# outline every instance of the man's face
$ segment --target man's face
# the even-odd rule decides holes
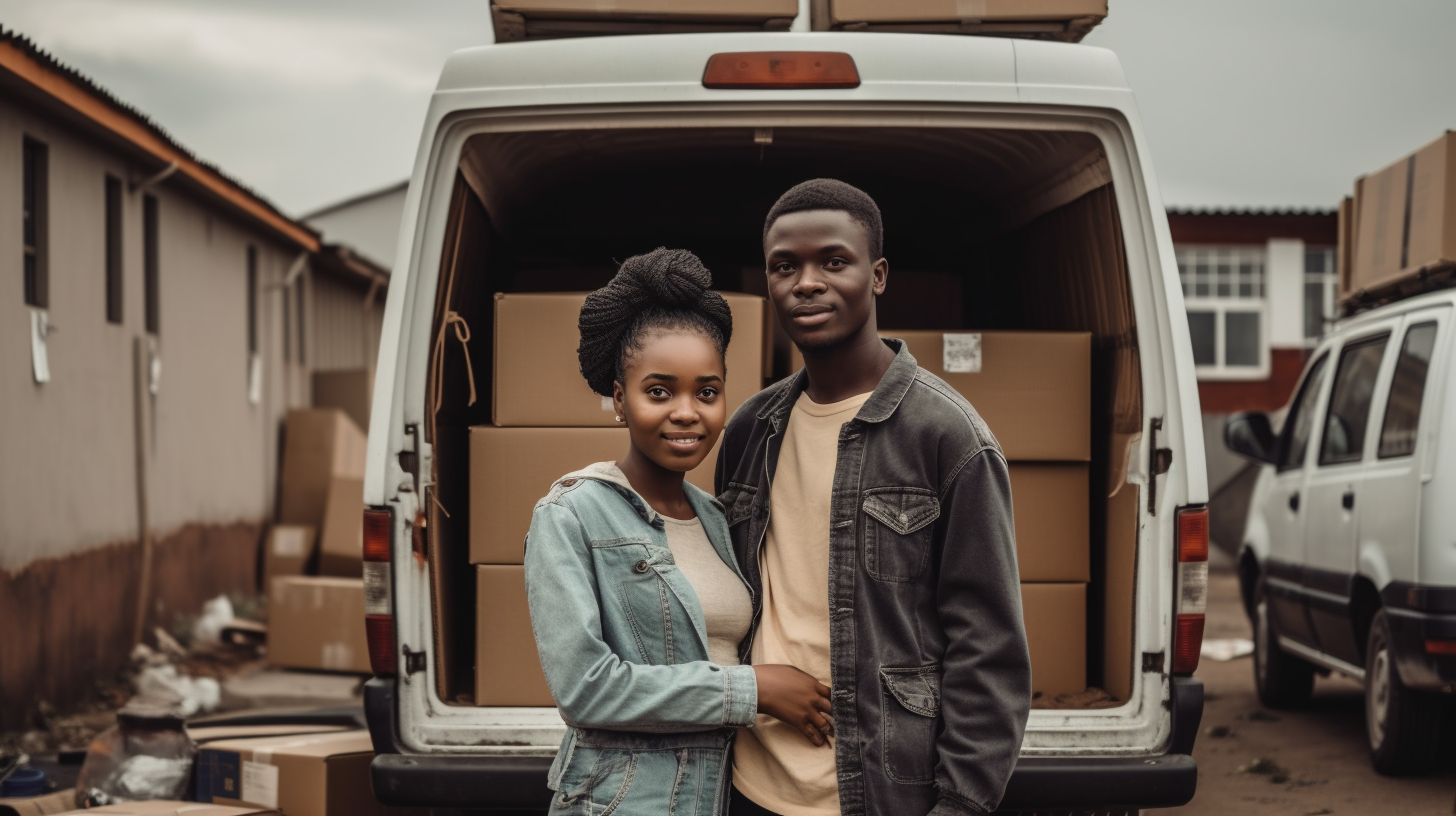
[[[870,256],[868,231],[843,210],[813,210],[787,214],[777,219],[764,237],[768,289],[781,325],[794,343],[802,350],[826,349],[841,344],[867,330],[874,333],[874,299],[885,290],[888,267],[886,260]]]

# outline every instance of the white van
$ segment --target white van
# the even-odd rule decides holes
[[[1316,671],[1336,672],[1365,682],[1367,726],[1372,762],[1378,771],[1393,774],[1429,771],[1437,760],[1443,707],[1456,708],[1456,507],[1456,423],[1442,431],[1456,405],[1452,333],[1456,292],[1446,289],[1375,308],[1339,323],[1313,352],[1278,435],[1264,413],[1235,414],[1225,425],[1226,442],[1233,451],[1265,465],[1254,488],[1239,564],[1243,597],[1255,631],[1255,681],[1262,702],[1272,707],[1295,707],[1309,700]]]
[[[781,191],[809,177],[836,176],[869,191],[882,207],[891,273],[882,308],[894,302],[897,281],[919,280],[900,295],[902,315],[943,315],[937,305],[954,300],[959,325],[904,325],[905,329],[1078,331],[1091,334],[1090,575],[1086,615],[1064,628],[1086,652],[1088,696],[1034,704],[1021,756],[1003,803],[1004,810],[1125,812],[1184,803],[1194,794],[1197,768],[1190,755],[1202,710],[1202,685],[1196,678],[1207,577],[1207,488],[1194,368],[1171,239],[1134,99],[1113,53],[1081,45],[970,36],[848,32],[751,32],[602,37],[489,45],[451,56],[431,102],[408,194],[378,363],[366,487],[367,613],[376,676],[365,691],[374,744],[373,788],[384,803],[449,808],[545,809],[545,774],[565,729],[555,708],[476,705],[474,684],[475,587],[467,553],[470,524],[468,428],[490,423],[492,308],[494,293],[578,290],[605,283],[618,259],[662,245],[686,247],[701,255],[723,290],[762,291],[762,218]]]

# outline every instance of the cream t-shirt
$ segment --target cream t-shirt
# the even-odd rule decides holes
[[[714,548],[699,519],[680,520],[660,515],[665,523],[666,538],[676,564],[696,593],[701,605],[708,642],[709,660],[721,666],[736,666],[740,664],[738,649],[752,624],[752,608],[749,592],[744,583]]]
[[[770,487],[771,516],[759,559],[763,597],[761,622],[750,653],[753,664],[791,664],[831,686],[828,579],[831,495],[841,426],[854,417],[871,393],[867,393],[823,406],[812,401],[802,393],[791,412]],[[760,713],[753,729],[739,729],[735,744],[733,785],[756,804],[785,816],[827,816],[840,813],[833,735],[826,746],[816,747],[794,727]]]

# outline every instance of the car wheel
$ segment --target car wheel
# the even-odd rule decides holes
[[[1315,670],[1314,666],[1283,651],[1279,646],[1270,619],[1267,594],[1261,577],[1255,589],[1253,625],[1255,686],[1261,703],[1269,708],[1286,709],[1301,706],[1309,700],[1313,690]]]
[[[1436,696],[1410,690],[1403,685],[1395,664],[1389,620],[1384,609],[1377,612],[1371,624],[1366,653],[1365,700],[1367,731],[1373,765],[1378,772],[1388,775],[1418,774],[1431,770],[1437,760],[1442,716],[1442,700]]]

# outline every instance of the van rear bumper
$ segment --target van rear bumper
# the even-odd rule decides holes
[[[1159,756],[1066,758],[1032,757],[1019,759],[998,812],[1034,810],[1045,815],[1056,811],[1119,810],[1180,806],[1191,800],[1196,789],[1197,767],[1191,753],[1202,715],[1203,685],[1197,678],[1173,678],[1171,752]],[[551,793],[544,782],[552,759],[541,757],[440,756],[394,753],[394,681],[375,678],[365,686],[365,706],[377,754],[370,769],[375,796],[384,804],[401,806],[500,810],[547,809]]]
[[[1456,681],[1456,654],[1431,654],[1426,647],[1427,641],[1456,641],[1456,612],[1444,613],[1386,607],[1393,641],[1392,650],[1403,684],[1414,690],[1431,692],[1448,690]],[[1456,600],[1456,591],[1451,596]]]

